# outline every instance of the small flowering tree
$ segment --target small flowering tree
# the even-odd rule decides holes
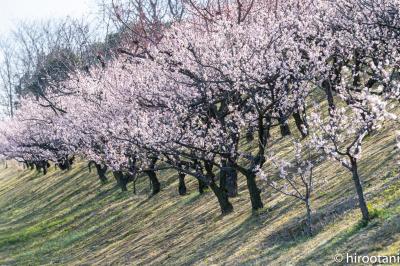
[[[352,173],[352,177],[357,194],[363,221],[368,222],[370,218],[365,198],[362,184],[362,180],[359,175],[359,170],[358,163],[361,158],[362,152],[362,144],[365,137],[369,134],[380,130],[384,122],[388,120],[395,119],[395,115],[388,112],[386,108],[387,103],[378,96],[370,94],[367,90],[357,94],[356,93],[346,94],[343,90],[341,96],[348,104],[330,111],[330,115],[324,115],[317,104],[310,116],[309,120],[312,130],[312,142],[315,148],[324,152],[330,158],[338,162]]]
[[[303,144],[295,139],[293,143],[294,151],[294,158],[291,162],[284,159],[278,159],[272,156],[268,160],[280,171],[277,177],[268,176],[262,169],[259,169],[258,174],[262,179],[266,181],[269,187],[278,192],[302,201],[305,205],[306,209],[306,232],[310,237],[312,234],[312,215],[311,200],[312,192],[314,191],[316,183],[313,172],[315,166],[322,161],[323,157],[318,157],[318,155],[313,153],[313,148],[309,142]]]

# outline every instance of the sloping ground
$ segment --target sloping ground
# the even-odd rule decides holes
[[[44,176],[33,171],[24,170],[14,164],[0,170],[0,265],[36,265],[51,264],[74,265],[185,265],[191,264],[204,265],[214,264],[239,265],[325,265],[334,264],[334,254],[396,255],[400,250],[400,184],[393,128],[387,127],[382,134],[369,137],[364,149],[364,156],[360,165],[360,173],[363,179],[370,210],[376,218],[365,228],[358,224],[360,218],[350,173],[336,163],[327,162],[317,168],[315,175],[318,180],[324,180],[314,194],[313,200],[315,236],[308,238],[303,235],[304,223],[304,208],[302,203],[271,191],[259,179],[259,183],[263,188],[263,199],[266,207],[257,213],[251,213],[248,194],[245,186],[244,177],[240,177],[240,195],[232,200],[235,210],[232,214],[221,218],[216,199],[210,191],[200,197],[197,192],[195,179],[187,178],[189,195],[179,197],[177,189],[177,174],[173,170],[161,173],[162,193],[148,200],[148,182],[145,178],[138,185],[138,195],[133,195],[132,190],[122,194],[115,186],[115,181],[102,187],[94,173],[89,173],[84,162],[77,163],[70,172],[62,172],[52,168],[48,175]],[[290,148],[288,139],[280,139],[272,146],[284,157]]]

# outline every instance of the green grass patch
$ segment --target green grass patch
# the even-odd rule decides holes
[[[22,229],[17,232],[11,234],[5,235],[0,235],[0,250],[6,246],[13,245],[23,242],[31,241],[35,237],[44,235],[54,228],[60,227],[64,224],[68,223],[69,221],[73,220],[73,216],[61,219],[57,219],[50,221],[43,221],[39,223]]]

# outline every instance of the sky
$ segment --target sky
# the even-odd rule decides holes
[[[50,18],[64,17],[69,16],[79,18],[86,14],[90,13],[95,7],[95,0],[0,0],[0,36],[8,33],[19,20],[28,21],[39,19],[40,20]]]

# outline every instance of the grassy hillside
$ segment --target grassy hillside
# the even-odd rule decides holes
[[[326,180],[325,185],[318,187],[313,198],[315,236],[309,238],[304,236],[304,208],[302,203],[272,191],[259,181],[263,189],[262,196],[266,207],[257,213],[252,213],[244,179],[240,177],[239,197],[232,199],[235,210],[232,214],[221,217],[216,199],[210,191],[200,197],[196,189],[197,181],[187,177],[189,195],[178,196],[177,172],[172,171],[163,172],[160,176],[163,191],[154,197],[148,198],[148,181],[144,178],[138,186],[138,195],[133,195],[130,185],[127,193],[121,193],[113,181],[102,187],[94,173],[89,173],[85,162],[78,162],[69,173],[52,168],[46,176],[22,169],[10,162],[8,169],[0,169],[0,265],[41,265],[45,264],[92,265],[158,265],[162,264],[171,265],[195,264],[200,265],[220,264],[233,265],[280,265],[290,263],[294,265],[325,265],[334,264],[333,256],[338,253],[352,253],[376,255],[395,255],[400,249],[400,182],[393,129],[388,126],[382,134],[368,137],[364,150],[365,154],[360,165],[360,173],[363,179],[369,207],[375,218],[366,228],[359,225],[360,215],[350,173],[333,162],[327,162],[317,167],[316,178]],[[273,147],[283,157],[290,148],[288,139],[282,139],[275,142]]]

